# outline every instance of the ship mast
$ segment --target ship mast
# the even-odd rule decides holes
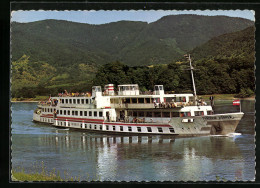
[[[193,72],[193,68],[194,69],[191,63],[191,61],[190,54],[184,56],[187,58],[188,58],[190,65],[191,74],[193,86],[194,93],[195,101],[197,101],[196,89],[195,84]]]

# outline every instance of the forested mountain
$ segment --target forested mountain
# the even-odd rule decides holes
[[[221,94],[236,93],[241,97],[246,97],[254,94],[255,84],[254,64],[255,62],[255,52],[254,27],[249,27],[244,30],[219,36],[212,39],[191,51],[192,58],[195,69],[194,73],[196,86],[198,94],[212,94],[217,93]],[[107,83],[113,83],[117,84],[122,83],[137,83],[144,91],[152,89],[154,84],[162,84],[165,86],[165,90],[177,92],[192,92],[192,88],[190,76],[190,71],[187,70],[189,64],[185,58],[181,58],[179,62],[173,62],[167,65],[157,65],[149,67],[145,66],[141,67],[131,67],[118,63],[112,63],[102,66],[98,71],[94,80],[94,85],[104,85]]]
[[[184,53],[191,52],[194,60],[194,65],[201,70],[195,73],[198,91],[202,94],[217,93],[252,93],[254,89],[254,72],[252,67],[254,63],[254,27],[246,28],[254,23],[245,19],[216,16],[180,15],[176,16],[166,16],[157,21],[152,23],[123,21],[100,25],[92,25],[56,20],[47,20],[29,23],[12,23],[11,31],[12,75],[12,97],[32,97],[36,95],[45,95],[54,94],[65,89],[72,91],[88,91],[94,83],[102,85],[109,83],[138,83],[143,90],[151,90],[154,84],[164,84],[166,90],[180,92],[191,90],[190,74],[184,71],[186,65],[182,58]],[[108,70],[112,72],[112,76],[108,74]],[[228,85],[224,83],[230,81]]]
[[[141,65],[166,64],[176,60],[189,50],[191,50],[195,47],[204,43],[213,37],[232,32],[241,30],[253,25],[253,22],[245,19],[220,16],[179,15],[166,16],[150,24],[143,22],[123,21],[99,25],[93,25],[57,20],[47,20],[29,23],[12,23],[11,33],[12,41],[12,60],[16,60],[25,54],[30,56],[31,60],[39,61],[46,61],[55,67],[68,66],[71,64],[89,63],[102,64],[117,60],[131,66]]]
[[[213,57],[219,58],[238,57],[245,58],[243,57],[250,58],[251,63],[253,60],[251,58],[254,58],[255,52],[255,28],[256,27],[252,26],[241,31],[225,34],[215,37],[211,39],[207,42],[195,48],[191,51],[189,53],[193,54],[193,58],[195,59],[199,59]]]

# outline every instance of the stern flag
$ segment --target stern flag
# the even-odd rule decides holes
[[[234,100],[233,103],[233,105],[240,105],[240,100]]]

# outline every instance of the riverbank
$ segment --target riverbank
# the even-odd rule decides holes
[[[235,94],[214,94],[212,95],[198,95],[198,98],[202,98],[204,100],[209,100],[210,96],[213,96],[214,98],[214,100],[234,100],[238,99],[245,100],[255,100],[255,96],[254,96],[243,98],[234,97],[237,95]]]
[[[12,97],[11,102],[37,102],[42,101],[46,101],[50,98],[47,96],[37,96],[34,98],[13,98]]]
[[[203,99],[204,100],[208,101],[210,96],[213,96],[214,98],[214,100],[233,100],[237,99],[250,100],[255,100],[255,96],[253,96],[245,98],[240,98],[234,97],[237,95],[235,94],[214,94],[212,95],[198,95],[198,97]],[[46,101],[50,98],[47,96],[37,96],[34,98],[13,98],[12,97],[11,102],[35,102]]]
[[[41,172],[36,172],[36,170],[33,171],[35,172],[29,172],[31,173],[26,172],[22,169],[18,170],[12,170],[11,180],[16,182],[23,181],[21,182],[26,181],[30,182],[35,181],[80,181],[80,176],[78,177],[73,177],[67,174],[69,173],[65,172],[64,173],[64,178],[61,178],[60,173],[60,172],[53,169],[53,171],[49,172],[46,171],[46,166],[42,167],[42,168]]]

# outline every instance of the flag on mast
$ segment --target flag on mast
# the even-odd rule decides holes
[[[240,105],[240,100],[234,100],[233,103],[233,105]]]

